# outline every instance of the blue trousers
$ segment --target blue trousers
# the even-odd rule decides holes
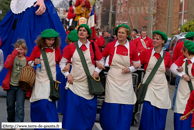
[[[10,89],[7,92],[7,97],[6,101],[7,107],[7,116],[8,114],[7,121],[10,122],[23,122],[24,120],[24,109],[25,95],[25,91],[20,88],[21,87],[15,86],[10,85]]]
[[[175,103],[176,99],[177,92],[179,83],[181,77],[177,75],[176,77],[175,84],[175,90],[172,104],[172,110],[174,110]]]

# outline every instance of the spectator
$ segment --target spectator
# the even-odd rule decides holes
[[[107,31],[105,31],[104,34],[105,46],[104,44],[103,49],[108,43],[113,41],[111,37],[109,37],[109,32]]]
[[[7,91],[6,101],[7,103],[7,118],[8,122],[23,122],[24,120],[24,109],[25,95],[25,91],[19,87],[19,78],[22,68],[26,66],[28,62],[27,59],[26,55],[27,49],[26,42],[22,39],[20,39],[16,42],[14,51],[9,55],[8,56],[4,64],[4,67],[9,70],[3,82],[2,87],[3,89]]]

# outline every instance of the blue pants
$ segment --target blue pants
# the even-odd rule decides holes
[[[20,88],[21,87],[15,86],[10,85],[10,89],[7,92],[7,97],[6,101],[7,107],[7,115],[8,113],[7,121],[10,122],[23,122],[24,120],[24,109],[25,95],[25,91]],[[15,107],[15,103],[16,105],[16,110]]]
[[[175,90],[172,104],[172,110],[174,110],[175,103],[176,99],[177,92],[179,83],[181,77],[177,75],[176,77],[175,84]]]

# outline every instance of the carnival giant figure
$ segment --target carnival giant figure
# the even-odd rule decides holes
[[[43,30],[51,28],[59,32],[59,36],[61,39],[61,49],[65,47],[66,45],[65,41],[66,37],[66,34],[62,24],[59,18],[56,10],[51,0],[12,0],[10,5],[10,9],[3,19],[0,24],[0,35],[2,42],[1,48],[4,52],[4,59],[6,59],[7,55],[11,53],[15,47],[11,46],[18,40],[16,39],[25,39],[27,46],[28,50],[27,55],[28,57],[32,51],[33,47],[36,45],[34,41],[37,37]],[[0,81],[2,81],[5,75],[2,74],[4,74],[6,70],[2,70],[5,71],[1,74],[0,79]]]

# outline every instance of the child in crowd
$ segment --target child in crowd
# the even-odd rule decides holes
[[[183,116],[180,117],[180,120],[187,120],[189,118],[190,114],[189,115],[185,117],[185,115],[191,111],[193,108],[194,110],[194,91],[192,91],[189,98],[184,112]],[[194,113],[192,116],[191,129],[194,130]]]
[[[27,58],[25,54],[27,53],[27,49],[26,42],[22,39],[20,39],[16,42],[14,51],[9,55],[8,56],[4,64],[4,67],[9,70],[2,84],[2,88],[6,91],[7,91],[7,97],[6,101],[7,105],[7,115],[8,113],[7,121],[10,122],[23,122],[24,120],[24,109],[25,95],[25,91],[20,88],[19,85],[19,78],[22,68],[26,66],[28,62],[27,63]]]
[[[4,60],[3,53],[3,52],[0,48],[0,73],[2,71],[3,67]]]
[[[51,100],[49,97],[50,95],[50,82],[45,66],[41,52],[42,49],[45,49],[46,54],[52,75],[54,81],[56,81],[56,63],[59,63],[62,57],[60,48],[60,42],[59,33],[52,29],[47,29],[42,32],[40,38],[39,36],[35,42],[36,42],[37,46],[35,46],[29,58],[30,61],[35,61],[35,65],[41,64],[41,68],[40,71],[36,71],[36,77],[34,86],[32,90],[32,94],[30,99],[31,105],[31,121],[34,122],[57,122],[59,121],[56,106],[56,102]]]

